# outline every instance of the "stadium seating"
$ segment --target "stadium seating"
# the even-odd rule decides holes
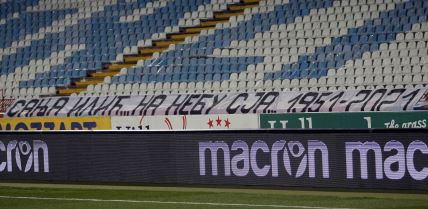
[[[283,91],[366,89],[402,87],[423,87],[428,83],[428,1],[420,0],[216,0],[110,0],[95,1],[74,0],[6,0],[0,2],[0,92],[3,98],[12,98],[63,95],[134,95],[172,93]]]

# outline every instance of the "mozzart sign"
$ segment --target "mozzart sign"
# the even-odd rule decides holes
[[[348,112],[371,111],[399,111],[428,109],[428,99],[427,88],[421,89],[384,89],[347,91],[305,92],[269,92],[247,93],[209,94],[197,94],[169,95],[161,94],[157,95],[127,96],[83,97],[65,97],[39,98],[24,100],[18,100],[9,107],[5,117],[22,117],[75,116],[110,116],[177,115],[236,114],[280,113],[295,112]]]
[[[0,180],[92,181],[101,182],[154,183],[277,186],[397,189],[411,189],[428,190],[428,133],[424,130],[414,130],[410,132],[392,130],[379,132],[348,131],[344,132],[293,132],[269,130],[270,131],[184,132],[115,132],[79,133],[75,132],[63,133],[27,133],[23,134],[13,133],[0,133]]]
[[[110,117],[35,117],[31,118],[0,118],[0,131],[6,131],[33,130],[111,130],[111,124]]]

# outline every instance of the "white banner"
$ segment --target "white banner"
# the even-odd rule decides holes
[[[255,114],[251,114],[217,115],[182,115],[160,116],[117,116],[111,118],[112,130],[212,130],[216,129],[220,130],[237,129],[259,129],[259,116]]]
[[[428,109],[427,88],[417,89],[385,89],[367,90],[311,92],[269,92],[245,93],[199,94],[168,94],[133,96],[78,97],[56,97],[19,100],[9,107],[5,117],[17,117],[82,116],[133,116],[174,115],[197,115],[220,114],[247,114],[301,112],[348,112],[371,111],[394,111],[421,110]]]

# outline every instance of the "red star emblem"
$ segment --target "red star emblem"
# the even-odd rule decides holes
[[[218,117],[217,121],[216,119],[217,126],[221,126],[221,122],[222,120]]]
[[[225,127],[230,128],[231,123],[228,118],[225,120]]]
[[[213,128],[213,120],[209,119],[208,123],[207,123],[209,126],[209,128]]]

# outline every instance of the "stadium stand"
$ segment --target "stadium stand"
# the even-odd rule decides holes
[[[251,208],[332,208],[341,209],[364,208],[428,208],[428,0],[0,0],[0,208],[55,208],[107,208],[119,207],[160,208]]]
[[[59,2],[54,0],[0,1],[0,66],[1,70],[0,85],[2,97],[8,99],[60,95],[85,95],[92,96],[116,94],[136,95],[166,93],[280,91],[366,89],[402,87],[424,87],[428,82],[428,1],[420,0],[203,0],[105,0],[101,1],[69,0]]]

